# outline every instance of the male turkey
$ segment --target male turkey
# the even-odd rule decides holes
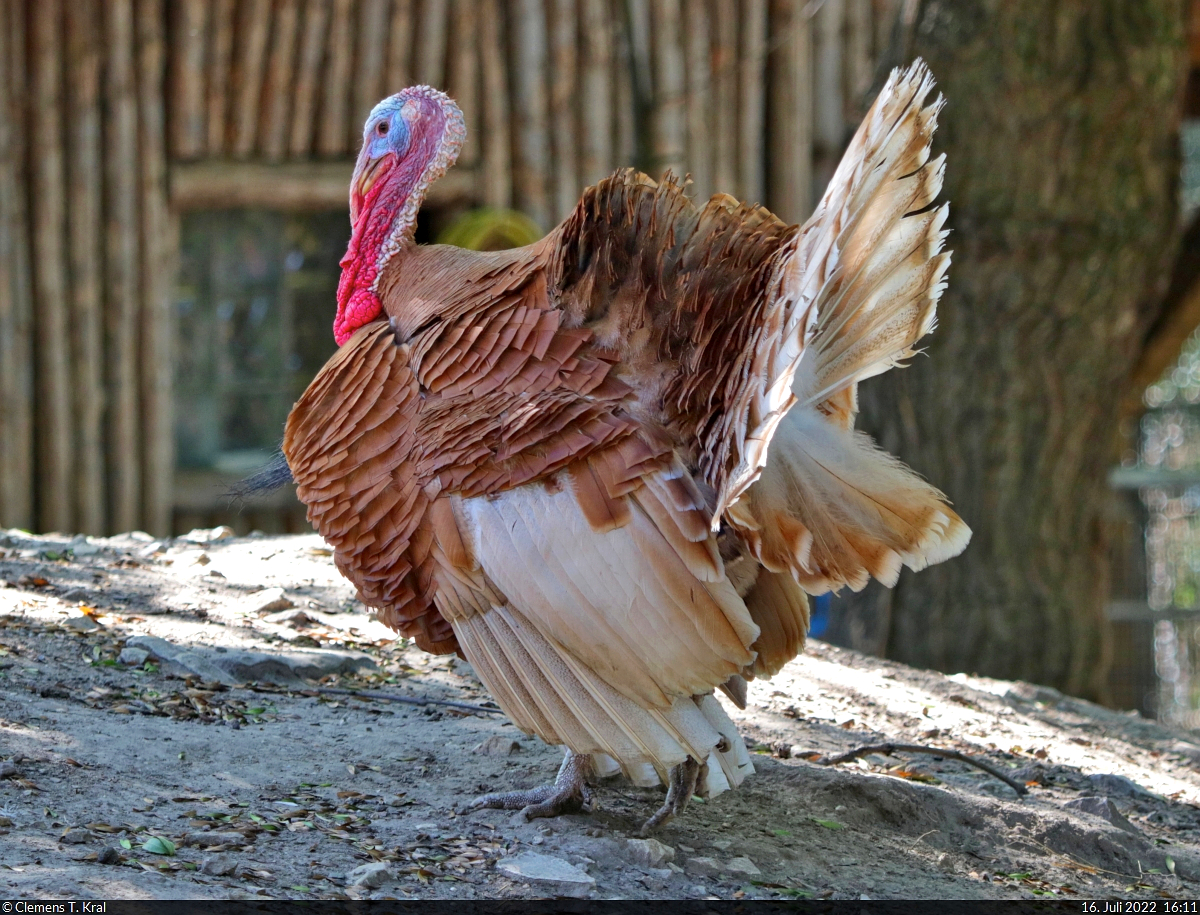
[[[421,85],[385,99],[369,115],[350,191],[351,240],[343,261],[334,331],[339,347],[288,417],[284,450],[309,518],[334,549],[337,565],[380,619],[428,652],[461,654],[518,728],[568,750],[554,786],[482,797],[474,805],[523,809],[532,817],[591,807],[586,777],[622,772],[638,785],[668,784],[667,801],[644,825],[648,832],[681,811],[695,792],[713,794],[740,783],[753,769],[736,728],[712,693],[719,688],[744,705],[746,679],[772,676],[803,648],[808,622],[807,594],[864,586],[870,576],[892,586],[902,564],[917,570],[960,553],[970,535],[943,495],[854,429],[857,382],[895,366],[932,327],[950,253],[942,251],[947,207],[930,205],[941,189],[944,160],[928,158],[940,101],[924,106],[933,81],[920,61],[889,79],[852,142],[815,213],[803,227],[788,226],[767,211],[720,194],[698,208],[678,183],[624,169],[585,190],[574,212],[541,242],[493,254],[413,243],[417,212],[430,185],[453,164],[465,134],[461,112],[445,94]]]

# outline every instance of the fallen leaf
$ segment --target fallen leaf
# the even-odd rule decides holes
[[[169,856],[175,855],[176,851],[176,847],[173,842],[164,838],[157,836],[151,836],[140,846],[145,850],[151,853]]]
[[[844,825],[836,821],[824,819],[813,818],[813,822],[827,829],[838,830],[845,828]]]

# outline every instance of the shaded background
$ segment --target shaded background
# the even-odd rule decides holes
[[[924,55],[948,98],[937,145],[947,153],[954,267],[929,357],[863,387],[860,425],[947,492],[977,534],[965,556],[883,588],[832,598],[825,638],[917,665],[1028,679],[1193,726],[1200,716],[1200,344],[1200,228],[1190,222],[1200,191],[1197,3],[1184,0],[435,0],[0,0],[0,526],[100,534],[141,528],[159,536],[227,522],[240,532],[308,530],[290,491],[253,506],[230,506],[223,490],[270,456],[290,405],[328,355],[338,260],[348,237],[346,190],[365,115],[381,96],[418,81],[445,88],[461,103],[470,131],[458,167],[434,186],[417,237],[494,248],[546,230],[571,209],[585,185],[621,165],[691,174],[695,196],[721,192],[764,203],[788,221],[805,218],[888,68]]]

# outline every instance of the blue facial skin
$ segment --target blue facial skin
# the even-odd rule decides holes
[[[372,160],[378,159],[389,153],[393,153],[400,157],[407,151],[410,138],[408,126],[399,107],[373,120],[364,138],[368,156]]]

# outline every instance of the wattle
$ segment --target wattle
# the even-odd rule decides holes
[[[368,289],[356,289],[344,306],[339,306],[333,329],[336,342],[340,346],[346,343],[359,328],[379,317],[383,311],[381,302],[377,295]]]

